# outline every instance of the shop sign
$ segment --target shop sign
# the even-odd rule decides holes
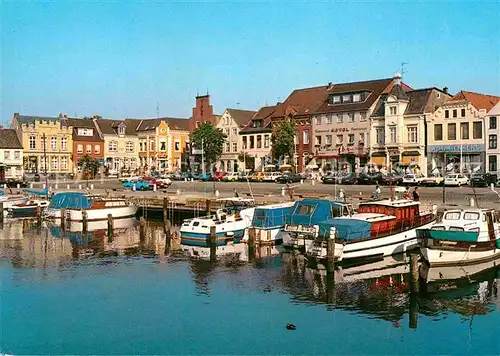
[[[316,133],[327,133],[331,132],[332,133],[339,133],[353,131],[366,131],[368,130],[364,127],[335,127],[337,128],[325,129],[317,129],[313,131]]]
[[[454,152],[458,153],[461,152],[465,153],[472,152],[483,152],[486,150],[486,146],[483,144],[467,144],[463,145],[445,145],[433,146],[429,146],[429,152]]]

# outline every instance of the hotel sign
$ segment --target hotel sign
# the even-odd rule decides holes
[[[429,152],[440,152],[461,153],[459,152],[468,153],[477,153],[486,151],[486,145],[482,144],[467,144],[463,145],[447,145],[429,146]]]
[[[336,127],[338,128],[324,129],[318,129],[314,130],[314,132],[319,133],[340,133],[352,131],[366,131],[368,130],[364,127],[349,127],[351,128],[345,127]]]

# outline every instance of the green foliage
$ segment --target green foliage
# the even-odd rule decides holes
[[[271,138],[272,144],[273,158],[278,159],[282,158],[285,156],[293,157],[293,151],[294,139],[296,132],[294,121],[289,121],[284,121],[278,124],[274,130]]]
[[[227,136],[219,129],[215,127],[210,123],[207,122],[200,125],[191,135],[191,141],[197,149],[204,149],[204,157],[206,165],[210,166],[216,162],[220,156]]]
[[[93,176],[92,177],[96,175],[99,169],[100,165],[99,161],[96,159],[91,157],[90,155],[86,154],[86,155],[80,158],[78,162],[78,166],[80,166],[85,175],[89,176]]]

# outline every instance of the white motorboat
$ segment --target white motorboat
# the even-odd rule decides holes
[[[184,220],[180,228],[181,240],[181,244],[189,246],[194,246],[209,247],[209,240],[212,227],[215,227],[215,231],[217,238],[216,246],[222,246],[231,243],[237,244],[247,237],[247,228],[251,225],[255,209],[253,199],[237,198],[223,198],[216,201],[224,206],[217,210],[215,215]]]
[[[15,205],[23,204],[27,202],[28,201],[28,197],[21,195],[0,195],[0,202],[3,203],[3,210],[7,210]]]
[[[253,234],[256,242],[261,245],[265,244],[270,245],[280,244],[283,240],[283,230],[286,224],[287,220],[291,215],[294,202],[286,202],[282,203],[274,204],[256,207],[251,225],[248,229],[248,233],[249,237]]]
[[[500,221],[495,213],[494,209],[483,209],[472,207],[465,208],[455,208],[444,211],[441,222],[435,224],[428,228],[417,231],[422,241],[421,248],[421,252],[424,259],[431,267],[451,265],[459,265],[474,264],[488,261],[500,257]]]
[[[48,200],[31,199],[24,203],[14,205],[8,208],[8,213],[13,216],[20,215],[32,215],[36,213],[38,209],[43,209],[47,208],[50,203]]]
[[[65,210],[65,219],[75,222],[80,222],[84,220],[85,213],[87,222],[105,220],[107,219],[110,213],[114,219],[129,218],[135,216],[138,207],[124,199],[109,199],[78,192],[61,192],[54,195],[46,211],[46,215],[51,218],[60,219],[62,210]]]

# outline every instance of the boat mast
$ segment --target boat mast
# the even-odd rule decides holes
[[[46,137],[45,132],[42,137],[43,138],[44,164],[45,182],[45,186],[48,193],[49,188],[48,184],[47,165],[46,144],[47,145]],[[48,194],[47,195],[48,197]]]

